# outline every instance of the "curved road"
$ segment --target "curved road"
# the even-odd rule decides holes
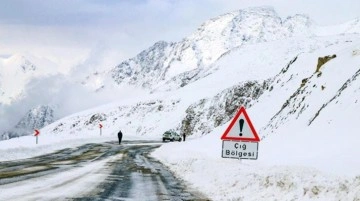
[[[179,200],[208,200],[205,196],[187,187],[182,181],[178,179],[165,167],[157,160],[149,156],[150,152],[161,145],[159,142],[140,141],[125,141],[121,146],[113,142],[94,144],[87,144],[77,148],[61,150],[57,152],[29,159],[14,161],[0,162],[0,200],[74,200],[78,201],[97,200]]]

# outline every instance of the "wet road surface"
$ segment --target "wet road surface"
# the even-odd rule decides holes
[[[0,162],[0,200],[73,200],[77,201],[100,200],[194,200],[209,200],[204,196],[190,188],[180,180],[173,176],[173,174],[157,160],[149,156],[150,152],[161,145],[161,143],[145,141],[124,141],[121,146],[115,142],[111,142],[95,144],[88,144],[75,148],[61,150],[57,152],[29,159],[14,161]]]

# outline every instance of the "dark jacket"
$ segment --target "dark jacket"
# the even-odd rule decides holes
[[[122,133],[120,130],[118,133],[119,145],[121,143],[123,134]]]

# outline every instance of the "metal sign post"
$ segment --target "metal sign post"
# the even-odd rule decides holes
[[[40,131],[36,129],[35,132],[34,136],[36,137],[36,144],[38,144],[38,137],[40,133]]]
[[[99,124],[100,132],[100,137],[102,134],[102,126],[103,128],[102,124]]]

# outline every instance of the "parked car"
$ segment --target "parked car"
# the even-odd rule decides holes
[[[174,131],[173,131],[169,130],[171,131],[166,131],[163,135],[163,142],[167,141],[165,140],[173,141],[177,141],[181,142],[182,140],[181,136],[177,133]]]

